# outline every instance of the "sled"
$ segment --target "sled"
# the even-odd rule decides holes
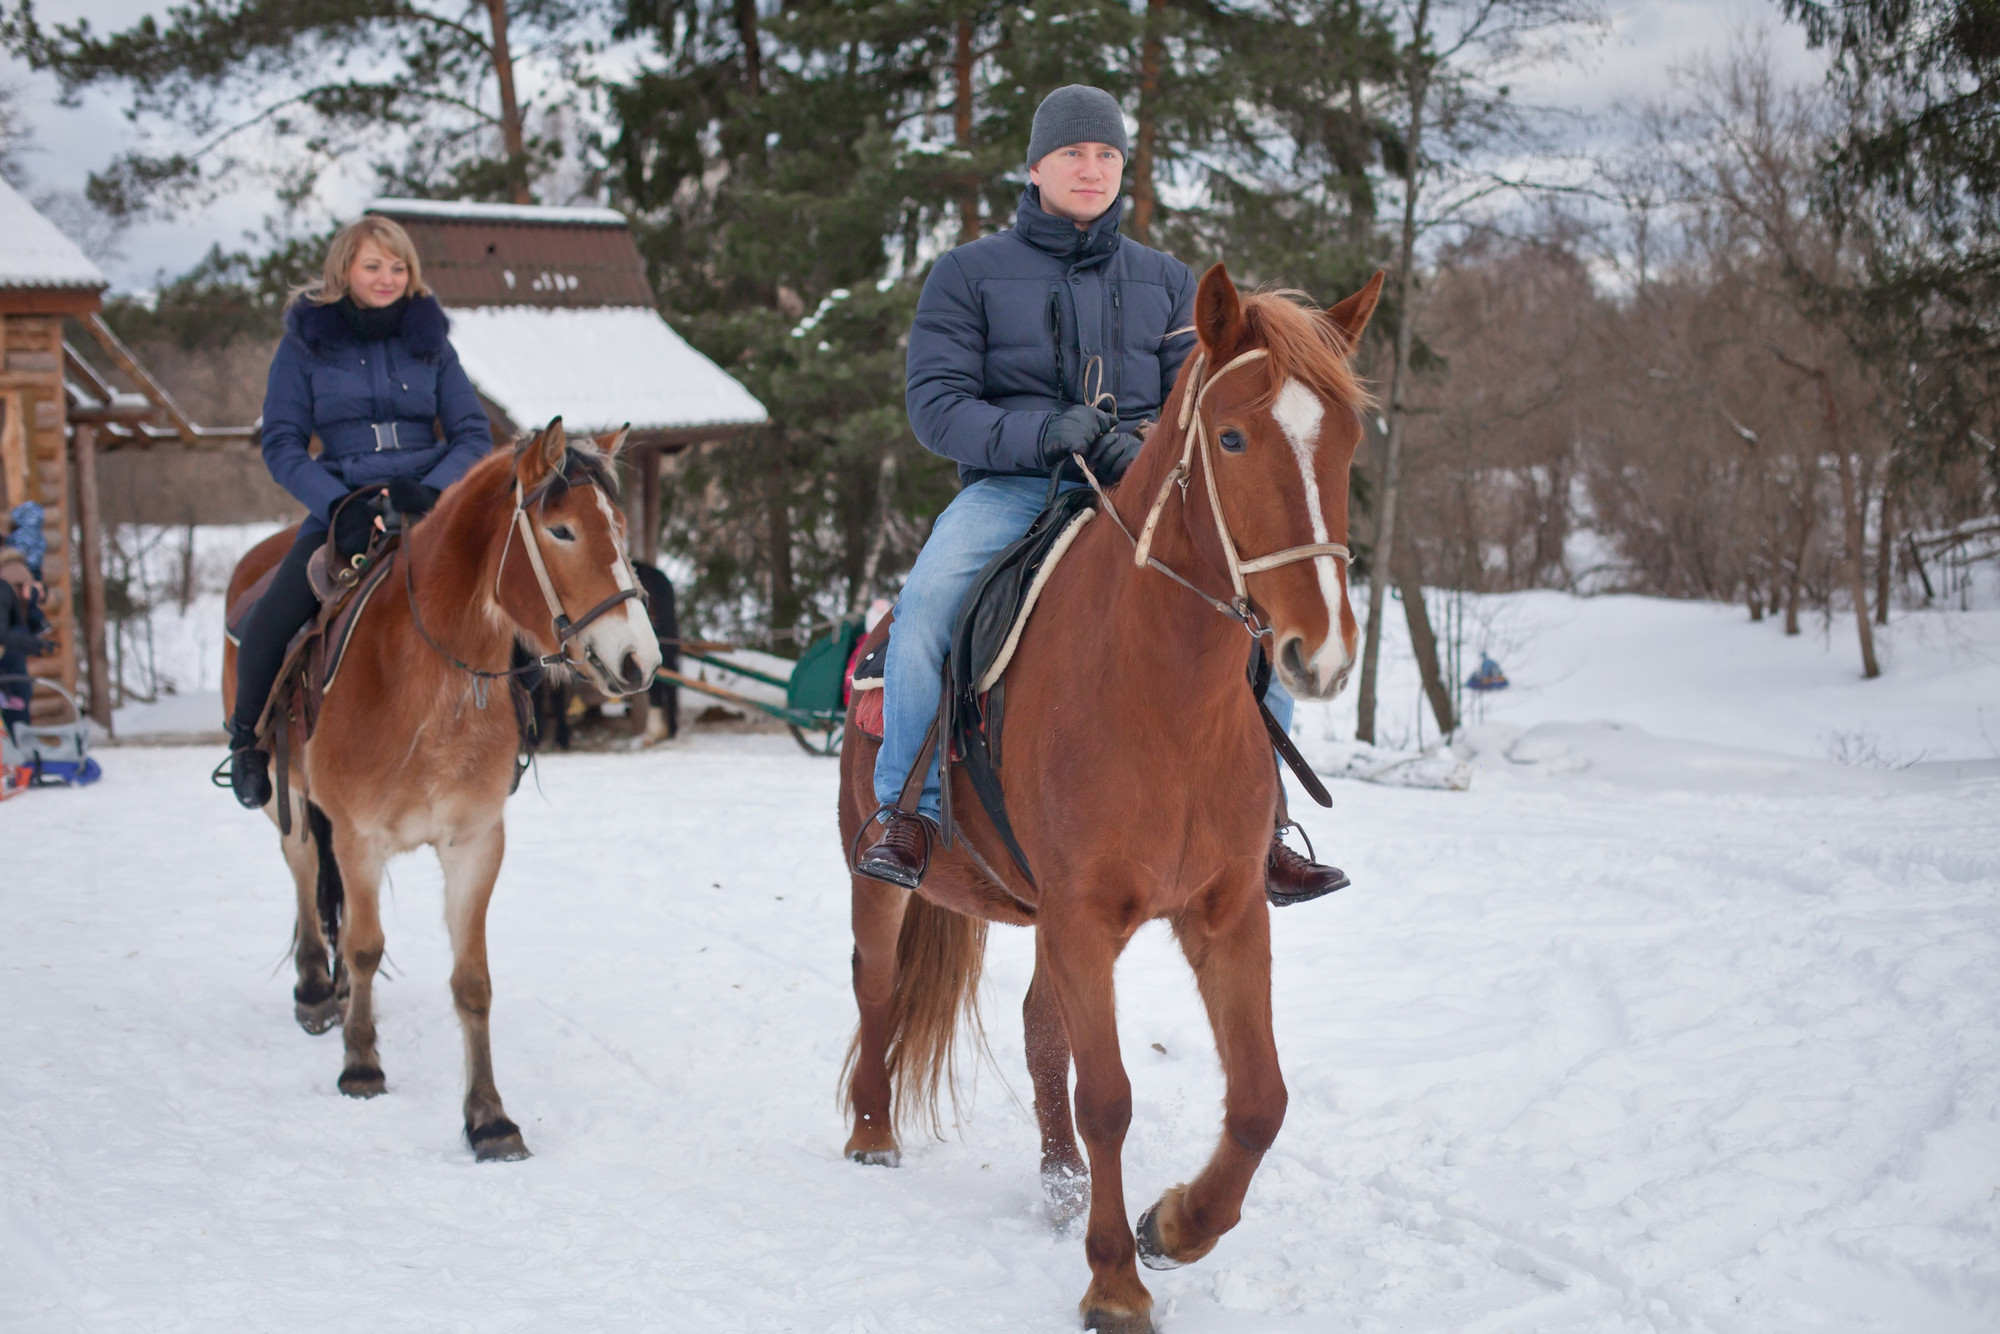
[[[740,650],[740,646],[709,641],[683,640],[681,654],[737,675],[785,690],[786,704],[774,705],[662,666],[656,677],[745,709],[754,709],[785,723],[796,742],[810,754],[829,757],[839,754],[846,726],[846,670],[865,631],[862,619],[852,618],[834,625],[828,635],[809,644],[787,677],[760,670],[722,656]]]
[[[69,722],[49,724],[15,723],[0,731],[0,769],[6,770],[6,778],[0,781],[0,798],[12,795],[27,786],[88,786],[103,776],[101,766],[89,755],[90,725],[72,695],[51,681],[13,674],[0,677],[0,685],[28,685],[31,698],[35,688],[53,692],[66,703],[71,717]]]

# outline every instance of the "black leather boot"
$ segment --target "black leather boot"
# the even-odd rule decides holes
[[[262,809],[272,800],[273,788],[269,770],[270,757],[258,744],[251,730],[232,720],[228,726],[231,749],[229,765],[229,784],[240,804],[251,810]]]
[[[1267,900],[1274,906],[1288,906],[1313,900],[1349,886],[1351,880],[1339,868],[1318,863],[1312,857],[1295,852],[1283,842],[1283,826],[1274,837],[1267,861]]]
[[[919,887],[927,870],[932,839],[936,831],[936,825],[927,817],[890,811],[882,832],[871,845],[860,853],[855,866],[857,874],[912,890]]]

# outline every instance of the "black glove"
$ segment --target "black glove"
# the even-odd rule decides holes
[[[1120,430],[1111,430],[1105,432],[1085,446],[1081,452],[1088,467],[1102,485],[1108,487],[1119,480],[1139,453],[1143,442],[1138,434]]]
[[[368,497],[380,494],[381,487],[366,487],[353,492],[348,499],[337,507],[334,522],[335,550],[342,561],[348,561],[366,551],[376,527],[378,512]]]
[[[1051,468],[1067,460],[1072,453],[1082,452],[1095,438],[1117,426],[1116,418],[1094,407],[1079,404],[1070,406],[1048,420],[1043,429],[1041,440],[1042,467]]]
[[[391,479],[388,485],[388,504],[390,508],[407,519],[413,520],[427,514],[437,503],[440,493],[437,489],[410,478],[398,477]]]

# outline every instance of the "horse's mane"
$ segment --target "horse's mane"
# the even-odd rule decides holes
[[[1242,306],[1251,344],[1269,350],[1270,394],[1274,398],[1288,379],[1297,379],[1358,413],[1374,405],[1374,398],[1352,367],[1349,341],[1304,292],[1286,289],[1259,291],[1244,298]]]
[[[615,500],[620,494],[619,481],[611,462],[589,436],[568,436],[566,440],[566,455],[548,491],[550,498],[559,499],[569,484],[581,481],[594,482]],[[510,451],[497,450],[475,467],[511,471],[515,460],[536,443],[538,436],[533,431],[518,436]]]

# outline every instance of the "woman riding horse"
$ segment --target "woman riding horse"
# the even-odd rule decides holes
[[[447,336],[447,317],[422,280],[419,258],[406,231],[389,219],[366,215],[340,229],[328,250],[321,279],[296,293],[286,315],[286,333],[270,368],[262,431],[262,453],[274,479],[307,508],[308,517],[245,627],[237,656],[237,695],[227,726],[231,745],[230,786],[245,808],[260,809],[271,801],[270,757],[257,743],[256,729],[292,636],[319,610],[309,583],[306,564],[334,524],[336,550],[344,561],[364,551],[379,521],[377,508],[362,497],[386,495],[388,505],[408,519],[428,513],[444,489],[493,451],[487,418]],[[307,443],[317,433],[323,445],[318,458],[308,455]],[[443,424],[443,439],[437,439],[432,422]]]
[[[1022,193],[1014,228],[959,247],[941,258],[925,283],[909,342],[907,404],[914,432],[928,449],[957,461],[964,488],[939,517],[898,598],[885,671],[885,734],[873,776],[883,830],[858,857],[858,873],[912,890],[920,884],[941,810],[939,769],[933,757],[914,816],[895,809],[940,701],[941,670],[961,603],[982,566],[1023,534],[1043,507],[1050,470],[1080,452],[1103,486],[1113,485],[1140,451],[1139,423],[1158,416],[1191,349],[1195,276],[1181,261],[1119,235],[1119,193],[1128,140],[1117,100],[1098,88],[1071,84],[1048,94],[1035,113],[1028,152],[1031,184]],[[1267,863],[1267,896],[1279,906],[1316,899],[1349,883],[1342,871],[1310,861],[1274,838]],[[1288,732],[1294,701],[1273,676],[1264,701]],[[1103,394],[1114,396],[1116,416],[1095,406]]]

